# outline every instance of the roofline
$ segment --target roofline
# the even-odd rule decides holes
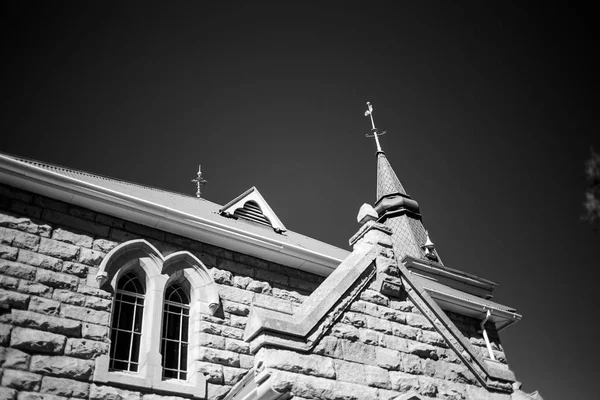
[[[123,218],[148,226],[174,233],[217,246],[222,247],[293,267],[323,276],[328,276],[343,260],[332,256],[242,230],[212,221],[168,207],[74,178],[16,160],[0,153],[0,181],[22,189],[64,201],[71,204],[87,207],[97,211]]]
[[[422,269],[431,273],[443,276],[474,286],[491,291],[498,286],[498,283],[469,273],[442,265],[442,264],[427,260],[420,259],[407,255],[402,260],[402,262],[412,267],[417,267],[418,269]]]

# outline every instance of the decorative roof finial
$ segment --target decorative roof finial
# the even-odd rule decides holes
[[[425,256],[430,259],[435,261],[439,260],[434,250],[435,250],[434,244],[431,240],[429,236],[428,231],[426,231],[426,240],[425,244],[421,246],[425,252]]]
[[[376,142],[377,150],[378,152],[382,152],[382,150],[379,141],[378,136],[384,135],[387,131],[382,131],[380,132],[375,126],[373,116],[373,107],[370,102],[367,102],[368,109],[369,110],[365,111],[365,116],[370,116],[372,125],[372,134],[367,134],[364,136],[369,137],[374,137]]]
[[[197,198],[201,198],[201,186],[202,186],[208,182],[202,177],[201,166],[200,164],[196,178],[191,180],[191,182],[196,183],[197,187],[197,191],[196,194]]]

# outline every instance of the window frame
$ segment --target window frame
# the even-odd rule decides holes
[[[145,289],[145,297],[137,372],[113,371],[109,369],[110,354],[104,354],[96,358],[96,362],[93,381],[146,389],[154,389],[175,394],[185,394],[203,399],[206,395],[206,381],[204,376],[199,370],[199,362],[196,355],[200,341],[200,333],[191,328],[201,319],[200,314],[214,315],[220,304],[217,286],[204,265],[198,258],[186,251],[180,251],[165,257],[153,246],[142,238],[123,243],[111,251],[102,262],[96,276],[97,286],[115,293],[118,281],[125,274],[132,271],[139,277]],[[166,288],[173,282],[177,282],[185,288],[189,288],[187,295],[190,302],[189,318],[187,380],[167,378],[163,378],[162,357],[160,353],[162,334],[162,322]]]

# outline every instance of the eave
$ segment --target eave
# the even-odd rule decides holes
[[[8,185],[107,214],[206,243],[320,275],[327,276],[341,263],[342,259],[295,245],[223,224],[169,207],[126,194],[19,161],[0,153],[0,181]]]

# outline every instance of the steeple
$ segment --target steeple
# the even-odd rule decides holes
[[[372,133],[365,136],[374,137],[377,145],[377,177],[376,200],[374,208],[378,215],[378,222],[383,223],[392,229],[392,238],[395,253],[400,261],[406,255],[420,259],[431,259],[435,256],[437,262],[442,263],[435,250],[429,248],[428,236],[422,223],[420,211],[418,203],[409,196],[405,190],[382,149],[378,137],[385,133],[378,130],[375,126],[373,118],[373,106],[367,101],[368,110],[365,112],[365,116],[370,116],[372,124]]]

